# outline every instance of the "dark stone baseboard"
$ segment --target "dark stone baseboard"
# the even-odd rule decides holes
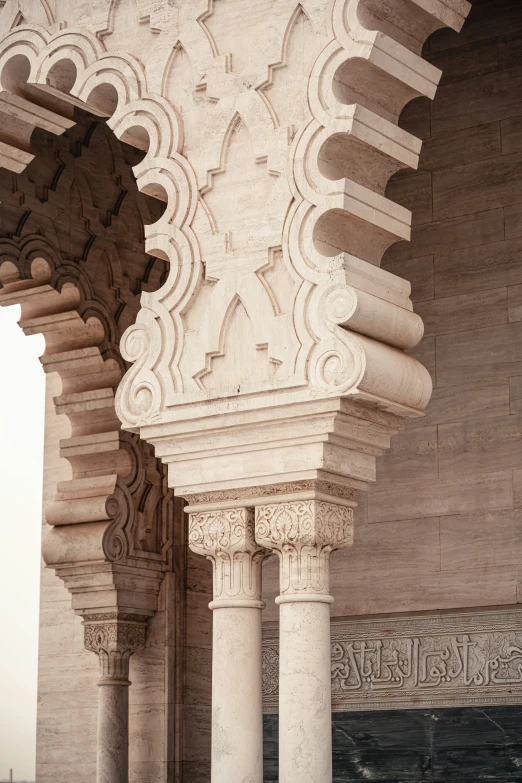
[[[522,783],[522,706],[497,706],[493,707],[464,707],[460,708],[333,713],[333,783],[355,783],[361,781],[376,781],[380,783],[478,783],[483,780],[498,783]],[[265,756],[265,783],[277,783],[278,725],[277,715],[265,715],[264,720]]]

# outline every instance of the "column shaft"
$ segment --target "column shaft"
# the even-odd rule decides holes
[[[280,560],[280,595],[275,601],[280,605],[279,744],[280,783],[332,783],[330,605],[334,600],[329,594],[329,557],[334,549],[349,545],[353,539],[353,511],[349,507],[319,500],[297,500],[256,506],[256,539],[258,543],[277,552]]]
[[[330,633],[330,604],[322,602],[282,602],[280,608],[279,738],[279,783],[330,783],[332,779],[331,694]]]
[[[128,783],[128,714],[129,684],[111,683],[100,682],[98,689],[98,721],[97,744],[97,783]]]
[[[97,769],[96,783],[128,783],[129,777],[128,744],[129,724],[129,664],[131,655],[137,650],[143,647],[145,642],[146,617],[121,613],[105,613],[84,615],[84,644],[87,649],[98,654],[101,675],[98,685]]]
[[[212,687],[212,783],[263,783],[262,673],[261,652],[261,609],[240,607],[214,608],[213,619]]]
[[[233,508],[221,510],[190,512],[189,544],[192,550],[207,557],[213,564],[214,599],[209,607],[213,610],[212,691],[212,756],[211,783],[263,783],[262,684],[262,658],[261,611],[264,605],[261,599],[261,565],[265,552],[254,540],[254,511],[250,508]]]

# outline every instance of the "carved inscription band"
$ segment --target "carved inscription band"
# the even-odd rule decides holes
[[[522,704],[522,611],[497,612],[400,618],[365,621],[331,621],[331,640],[332,710],[337,711],[356,711],[422,707],[509,704]],[[263,702],[265,713],[278,712],[278,628],[267,628],[263,635]]]

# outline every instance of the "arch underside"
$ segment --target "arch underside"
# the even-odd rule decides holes
[[[104,562],[147,569],[158,583],[172,560],[172,494],[166,483],[165,472],[149,446],[132,433],[123,433],[114,406],[116,388],[127,367],[118,349],[122,333],[137,315],[141,291],[158,288],[167,273],[166,263],[145,253],[143,231],[162,210],[160,203],[138,191],[130,168],[137,158],[135,149],[116,140],[104,121],[75,108],[75,124],[60,137],[38,128],[30,140],[36,157],[23,172],[7,174],[2,178],[2,223],[0,227],[0,304],[21,304],[20,324],[26,334],[43,333],[46,347],[41,361],[46,372],[57,373],[62,390],[54,399],[55,413],[67,416],[69,432],[60,442],[60,456],[69,462],[69,479],[58,483],[54,500],[46,505],[45,517],[50,527],[44,539],[44,558],[66,575],[75,562],[98,564]],[[153,598],[148,613],[155,608]]]

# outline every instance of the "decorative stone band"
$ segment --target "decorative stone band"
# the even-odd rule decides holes
[[[344,486],[341,484],[323,480],[310,479],[245,487],[183,495],[189,505],[226,504],[231,506],[251,504],[255,505],[270,502],[276,495],[278,503],[295,499],[295,494],[299,495],[299,499],[319,499],[330,500],[341,499],[348,502],[355,502],[357,492],[353,488]],[[313,493],[312,498],[305,498],[306,493]]]
[[[105,613],[84,615],[84,646],[88,650],[96,653],[99,657],[101,678],[98,684],[113,684],[130,685],[129,678],[129,664],[130,656],[145,645],[146,618],[140,615],[113,613]]]
[[[329,557],[332,550],[351,545],[353,541],[353,509],[347,506],[314,500],[307,500],[256,506],[256,539],[259,544],[278,553],[280,560],[280,596],[276,600],[280,603],[286,600],[320,600],[333,601],[329,595]]]
[[[210,605],[211,609],[230,607],[243,607],[264,608],[264,603],[261,599],[261,565],[267,551],[255,542],[254,508],[233,508],[220,510],[189,513],[189,545],[192,551],[207,557],[213,564],[214,598]]]
[[[517,704],[522,703],[522,610],[508,610],[481,613],[409,617],[363,621],[331,621],[332,654],[332,707],[334,711],[352,711],[472,705]],[[277,628],[266,628],[263,635],[263,693],[264,711],[269,713],[278,711],[278,680],[279,658]]]

